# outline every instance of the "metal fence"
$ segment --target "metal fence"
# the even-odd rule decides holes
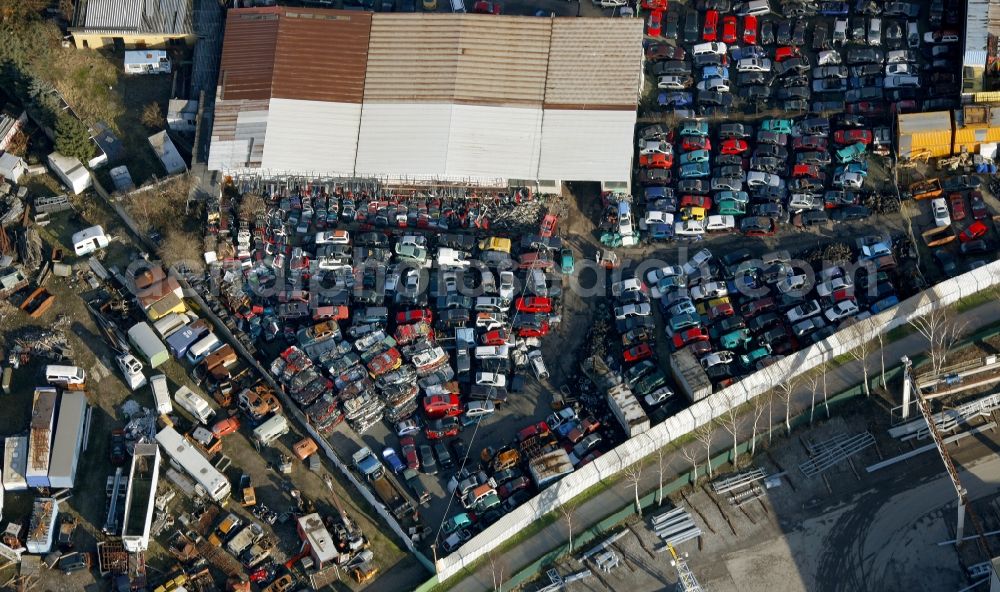
[[[892,309],[856,323],[839,331],[825,340],[793,354],[696,403],[648,431],[630,439],[542,492],[473,538],[452,554],[436,560],[438,581],[443,581],[455,575],[542,517],[601,481],[615,475],[677,439],[719,417],[731,407],[739,407],[755,397],[792,378],[803,374],[884,334],[934,310],[952,305],[959,300],[1000,284],[1000,260],[940,283],[906,300]]]

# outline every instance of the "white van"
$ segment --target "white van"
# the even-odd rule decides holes
[[[47,365],[45,368],[46,381],[50,384],[64,388],[75,387],[81,387],[85,385],[86,377],[86,373],[84,369],[76,366],[52,365]]]
[[[202,423],[207,425],[210,420],[214,417],[215,411],[205,398],[192,391],[187,386],[183,386],[178,389],[173,398],[179,406],[190,414],[197,420]]]
[[[465,5],[464,0],[451,0],[451,6],[454,13],[467,13]]]
[[[155,407],[158,413],[165,415],[172,413],[173,409],[166,377],[161,374],[150,377],[149,382],[154,400]]]
[[[81,256],[86,255],[107,247],[110,241],[104,233],[103,228],[99,225],[84,229],[72,235],[72,240],[74,251],[77,256]]]
[[[192,365],[196,365],[221,345],[219,339],[212,332],[190,347],[186,355],[187,359]]]
[[[261,424],[253,430],[253,436],[255,441],[263,446],[268,446],[278,438],[289,432],[289,424],[284,416],[279,414],[269,419]]]
[[[540,350],[535,349],[529,352],[527,356],[532,369],[535,375],[538,380],[547,380],[550,376],[545,364]]]

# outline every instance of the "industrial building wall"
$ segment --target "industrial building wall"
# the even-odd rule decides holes
[[[541,137],[541,151],[536,179],[621,181],[626,183],[630,179],[633,148],[633,132],[636,119],[635,111],[621,111],[563,110],[545,109]]]
[[[263,169],[278,170],[294,170],[348,176],[353,174],[358,142],[358,135],[361,117],[361,105],[357,104],[273,98],[270,102],[267,137],[261,165]]]

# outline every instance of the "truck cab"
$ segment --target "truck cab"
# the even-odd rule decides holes
[[[379,480],[384,474],[384,467],[375,455],[367,447],[363,447],[354,454],[352,458],[355,468],[370,481]]]

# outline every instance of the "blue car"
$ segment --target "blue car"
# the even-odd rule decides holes
[[[826,2],[822,2],[819,7],[819,14],[829,16],[847,16],[849,11],[848,3],[843,1],[828,1]]]
[[[674,108],[691,106],[693,103],[693,95],[689,92],[676,91],[672,92],[660,92],[657,99],[659,107],[664,108]]]
[[[674,236],[674,229],[673,225],[667,224],[656,224],[648,228],[648,238],[651,240],[671,240]]]
[[[867,162],[855,162],[845,165],[838,166],[835,170],[835,176],[844,173],[857,173],[866,177],[868,173]]]
[[[683,179],[704,178],[710,176],[711,172],[709,163],[705,162],[698,162],[686,164],[680,167],[680,178]]]
[[[899,302],[897,295],[891,295],[877,302],[871,306],[871,311],[873,314],[877,314],[886,310],[898,304]]]
[[[391,447],[386,447],[382,452],[383,459],[393,473],[398,474],[406,469],[406,465],[395,450]]]
[[[702,69],[702,80],[717,77],[727,81],[730,80],[728,67],[718,66],[708,66]]]

